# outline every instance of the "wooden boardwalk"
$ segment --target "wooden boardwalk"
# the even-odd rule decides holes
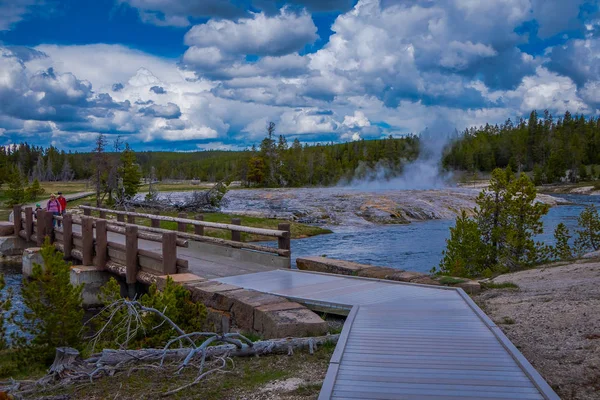
[[[278,270],[216,279],[221,282],[287,297],[310,304],[350,311],[330,364],[319,399],[539,399],[560,399],[550,387],[499,329],[461,289],[400,283],[371,279],[288,270]]]

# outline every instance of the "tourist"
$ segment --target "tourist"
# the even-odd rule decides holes
[[[60,203],[56,198],[55,194],[51,194],[46,207],[46,211],[52,213],[53,216],[60,216],[62,211]],[[56,224],[56,220],[54,219],[53,218],[52,226],[54,227]]]
[[[61,208],[61,216],[65,217],[64,216],[66,212],[67,202],[66,198],[62,195],[62,192],[58,192],[58,195],[57,200],[59,201]],[[60,219],[58,222],[58,227],[61,227],[62,223],[62,222]]]
[[[38,210],[41,210],[42,209],[40,204],[38,203],[34,206],[36,207],[33,213],[35,219],[37,219],[37,214]]]

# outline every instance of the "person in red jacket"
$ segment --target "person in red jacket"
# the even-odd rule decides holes
[[[67,202],[66,198],[62,195],[62,192],[58,192],[58,196],[57,199],[60,204],[61,208],[61,216],[65,216],[64,215],[66,212]],[[59,219],[58,223],[59,228],[62,224],[60,220]]]

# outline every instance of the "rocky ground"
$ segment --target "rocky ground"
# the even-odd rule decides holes
[[[436,219],[453,219],[463,210],[471,211],[475,206],[475,200],[481,188],[454,188],[434,190],[389,190],[363,191],[346,188],[301,188],[299,189],[270,189],[236,190],[227,193],[228,205],[222,210],[228,213],[249,214],[264,217],[294,219],[304,223],[314,223],[322,225],[348,225],[399,224]],[[546,195],[540,195],[538,200],[553,206],[563,203],[562,199]]]
[[[562,399],[600,399],[600,259],[579,261],[565,265],[555,265],[504,275],[493,280],[497,283],[510,282],[518,285],[519,289],[492,289],[484,292],[474,299],[498,325],[554,389]]]

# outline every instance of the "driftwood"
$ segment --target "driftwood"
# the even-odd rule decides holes
[[[307,349],[312,354],[320,346],[326,343],[331,343],[336,344],[339,338],[339,334],[324,336],[300,338],[288,338],[267,340],[254,342],[251,346],[245,344],[240,348],[232,344],[229,344],[207,347],[206,352],[206,358],[220,357],[227,355],[230,357],[240,357],[257,356],[271,354],[285,354],[292,355],[294,351]],[[130,363],[138,363],[141,359],[145,362],[168,361],[182,361],[188,356],[192,349],[190,348],[179,348],[177,349],[151,349],[129,350],[117,350],[105,349],[100,353],[93,355],[85,361],[88,363],[100,364],[106,366],[115,366]]]

